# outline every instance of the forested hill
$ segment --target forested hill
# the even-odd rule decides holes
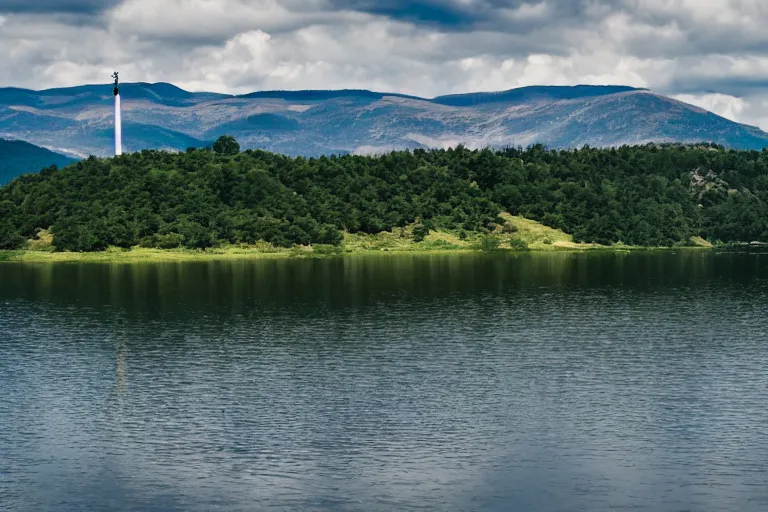
[[[26,142],[14,140],[7,140],[0,138],[0,186],[23,173],[36,171],[42,168],[50,165],[65,166],[75,161],[75,160],[62,155],[34,145]]]
[[[293,158],[260,151],[238,153],[235,142],[210,149],[177,154],[149,150],[112,159],[91,158],[60,170],[51,169],[17,179],[0,190],[0,248],[18,248],[42,229],[51,229],[57,250],[99,250],[108,246],[207,247],[223,243],[252,243],[262,240],[278,245],[340,243],[341,231],[375,233],[420,221],[426,227],[471,232],[494,229],[501,211],[527,217],[573,234],[576,241],[656,246],[684,243],[696,234],[712,241],[735,242],[768,241],[768,152],[726,150],[713,146],[656,146],[551,151],[539,146],[501,151],[456,149],[430,151],[396,152],[378,157],[357,156]]]

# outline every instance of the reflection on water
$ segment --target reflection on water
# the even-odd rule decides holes
[[[18,511],[451,510],[723,510],[764,511],[768,505],[768,254],[655,253],[651,254],[593,254],[392,256],[320,260],[131,265],[0,265],[0,509]]]

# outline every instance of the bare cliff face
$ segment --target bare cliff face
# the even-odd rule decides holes
[[[294,155],[313,156],[334,153],[380,153],[403,148],[438,148],[463,144],[470,147],[526,146],[537,142],[550,147],[613,146],[651,142],[712,142],[739,149],[761,149],[768,144],[768,135],[757,128],[735,123],[701,109],[649,91],[624,87],[531,87],[502,92],[456,95],[430,99],[366,91],[269,91],[240,96],[187,92],[169,84],[137,84],[122,85],[124,147],[128,152],[151,148],[179,150],[208,144],[222,134],[234,135],[245,149],[263,149]],[[74,156],[109,155],[112,150],[112,99],[110,85],[36,91],[0,88],[0,137],[19,139]]]

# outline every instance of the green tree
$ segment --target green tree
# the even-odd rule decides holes
[[[234,137],[227,135],[223,135],[216,140],[213,145],[213,149],[217,154],[230,155],[237,155],[240,151],[240,146]]]
[[[413,239],[416,243],[423,242],[426,238],[430,232],[429,228],[423,224],[419,223],[414,226],[412,231]]]
[[[14,226],[7,220],[0,219],[0,250],[9,250],[18,249],[25,241],[24,237],[19,234],[15,226]]]
[[[413,240],[424,241],[431,230],[452,229],[461,239],[476,240],[501,226],[506,235],[515,236],[499,215],[503,212],[520,215],[569,233],[577,241],[642,245],[672,245],[685,242],[694,235],[725,242],[768,241],[768,152],[726,150],[720,146],[645,145],[606,149],[548,150],[542,146],[479,152],[467,149],[400,151],[373,157],[348,155],[313,158],[293,158],[261,151],[238,152],[237,142],[228,135],[218,139],[215,151],[195,150],[178,154],[148,149],[116,159],[89,158],[74,165],[19,177],[0,189],[0,249],[17,248],[41,230],[50,230],[56,250],[95,251],[111,246],[191,247],[204,249],[220,243],[252,243],[263,241],[279,246],[341,244],[345,233],[374,233],[413,226]]]

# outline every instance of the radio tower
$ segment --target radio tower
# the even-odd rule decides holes
[[[118,72],[114,72],[112,76],[114,83],[115,111],[114,117],[115,129],[115,156],[120,156],[122,153],[122,137],[121,114],[121,102],[119,88],[119,81]]]

